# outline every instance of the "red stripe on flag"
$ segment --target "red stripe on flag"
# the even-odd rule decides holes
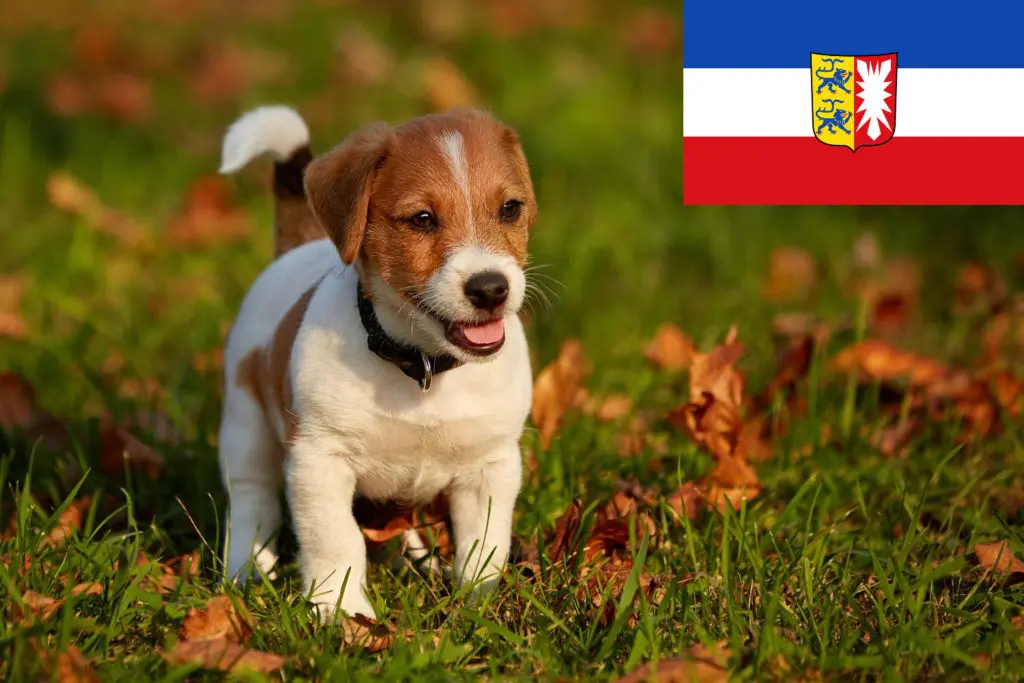
[[[881,146],[862,148],[853,153],[849,148],[831,147],[813,138],[699,138],[683,138],[683,200],[686,205],[983,205],[1024,204],[1024,172],[1017,161],[1024,157],[1024,138],[896,138]]]

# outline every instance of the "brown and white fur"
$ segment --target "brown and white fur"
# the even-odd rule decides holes
[[[283,481],[297,539],[302,577],[322,618],[332,617],[337,606],[349,615],[376,616],[366,590],[366,545],[352,512],[354,496],[416,504],[447,494],[456,549],[454,572],[458,585],[474,584],[474,592],[493,588],[509,553],[513,511],[521,480],[520,439],[531,402],[532,381],[527,342],[518,315],[524,299],[528,235],[536,219],[536,203],[527,163],[514,131],[482,111],[463,109],[421,117],[394,128],[381,122],[366,126],[320,157],[311,158],[307,127],[297,113],[285,107],[261,107],[237,120],[225,137],[221,172],[231,173],[263,153],[275,157],[276,259],[261,273],[245,297],[224,349],[225,399],[219,438],[219,461],[229,500],[227,574],[238,579],[252,575],[251,559],[266,573],[277,562],[275,536],[282,519],[277,496]],[[463,364],[433,378],[429,392],[367,348],[367,334],[357,310],[356,282],[361,282],[385,331],[394,339],[430,354],[448,353]],[[468,283],[475,275],[496,273],[507,285],[503,302],[471,295]],[[503,326],[504,342],[494,344],[495,329]]]

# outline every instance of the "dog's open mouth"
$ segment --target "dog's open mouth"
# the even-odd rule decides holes
[[[450,322],[446,323],[446,337],[448,341],[462,349],[474,354],[483,356],[492,354],[501,348],[505,340],[504,320],[500,317],[480,323]]]

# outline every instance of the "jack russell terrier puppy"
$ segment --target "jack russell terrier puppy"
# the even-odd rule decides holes
[[[275,537],[282,520],[278,495],[283,480],[298,542],[302,579],[322,619],[332,618],[338,608],[351,616],[377,617],[366,590],[366,543],[352,511],[355,496],[417,505],[447,495],[455,544],[455,580],[478,594],[495,586],[509,554],[513,511],[521,481],[520,440],[531,404],[532,378],[526,338],[518,314],[526,294],[527,238],[538,215],[528,165],[515,132],[483,111],[463,109],[425,116],[393,128],[381,122],[366,126],[323,155],[313,158],[306,124],[293,109],[275,106],[257,108],[236,121],[224,136],[221,173],[233,173],[264,153],[275,158],[275,260],[261,273],[245,297],[226,344],[223,413],[219,436],[219,464],[229,500],[227,576],[248,579],[255,565],[268,574],[277,559]]]

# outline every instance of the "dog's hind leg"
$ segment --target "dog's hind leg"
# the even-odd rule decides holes
[[[227,545],[226,575],[232,579],[245,579],[253,574],[249,561],[254,557],[257,568],[269,575],[277,559],[277,536],[282,520],[279,493],[282,480],[281,451],[261,405],[242,388],[229,383],[226,392],[219,438],[219,456],[222,478],[229,500],[229,510],[226,522],[225,541]]]

